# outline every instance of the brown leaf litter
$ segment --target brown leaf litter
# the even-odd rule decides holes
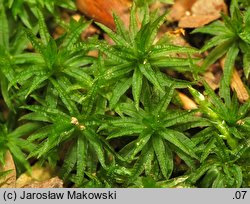
[[[171,11],[169,16],[169,20],[174,21],[179,21],[179,22],[178,26],[184,28],[193,28],[200,27],[209,23],[221,17],[221,12],[227,13],[227,7],[224,1],[225,0],[176,0],[176,1]]]

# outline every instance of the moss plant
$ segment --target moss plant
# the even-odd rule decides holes
[[[205,175],[201,182],[201,186],[208,187],[239,187],[242,185],[244,164],[242,167],[241,159],[245,155],[249,155],[250,140],[249,139],[249,115],[250,105],[249,101],[242,105],[239,104],[235,95],[228,101],[223,102],[204,81],[203,83],[206,89],[207,97],[189,86],[190,91],[199,105],[201,111],[208,120],[210,125],[195,135],[192,140],[197,146],[197,153],[200,151],[201,165],[193,174],[189,179],[193,182],[198,180],[201,176]]]
[[[157,36],[160,26],[164,25],[166,14],[160,16],[155,12],[149,12],[148,5],[138,0],[139,7],[132,5],[129,28],[125,28],[119,17],[115,15],[116,31],[111,30],[103,25],[96,23],[111,39],[111,43],[96,37],[81,41],[80,34],[92,23],[81,19],[77,21],[71,19],[69,23],[64,23],[65,33],[55,40],[49,29],[51,25],[47,22],[48,12],[59,11],[60,7],[72,8],[71,1],[0,1],[0,154],[0,166],[5,163],[5,155],[8,150],[14,159],[18,175],[29,170],[34,162],[48,163],[63,180],[65,187],[150,187],[250,187],[249,171],[250,145],[250,102],[239,103],[235,94],[230,92],[230,83],[232,76],[232,70],[237,57],[243,60],[245,79],[249,76],[249,7],[240,10],[236,0],[231,2],[230,17],[223,15],[223,19],[201,28],[195,29],[195,33],[207,33],[213,36],[200,51],[191,47],[182,47],[172,44],[164,37],[160,38]],[[225,67],[219,93],[215,93],[207,83],[201,80],[197,81],[199,71],[205,69],[223,56],[226,55]],[[197,103],[197,110],[184,110],[179,102],[178,93],[180,88]],[[194,53],[209,51],[200,69],[196,63],[199,59]],[[92,57],[88,51],[95,51],[98,56]],[[30,19],[30,15],[36,16],[34,23]],[[1,178],[9,172],[0,172]],[[55,12],[56,18],[60,16]],[[138,10],[142,15],[137,15]]]
[[[217,60],[221,58],[225,54],[225,63],[224,67],[222,80],[220,84],[221,90],[220,88],[221,96],[227,101],[227,89],[231,81],[233,70],[236,60],[239,55],[243,63],[243,67],[244,73],[246,78],[248,78],[250,71],[250,56],[249,52],[250,46],[249,30],[250,26],[250,10],[248,6],[246,10],[241,11],[238,4],[238,0],[232,0],[230,7],[230,16],[222,15],[224,21],[216,21],[207,26],[202,27],[197,29],[192,32],[195,33],[204,33],[209,34],[213,36],[204,46],[201,50],[203,52],[214,47],[214,48],[206,58],[201,66],[204,71],[206,69]]]

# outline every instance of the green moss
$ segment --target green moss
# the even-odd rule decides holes
[[[249,74],[249,8],[240,10],[236,1],[231,1],[230,16],[223,16],[223,21],[218,21],[193,31],[197,33],[207,33],[213,36],[200,51],[191,47],[182,47],[174,45],[164,38],[157,39],[158,28],[164,24],[166,15],[158,16],[156,12],[150,13],[147,4],[132,7],[129,28],[125,28],[119,17],[115,15],[116,28],[115,32],[100,24],[96,24],[113,40],[112,45],[95,37],[84,41],[80,40],[80,34],[92,23],[81,19],[77,21],[71,19],[68,24],[64,23],[65,33],[55,40],[47,28],[46,18],[50,12],[57,11],[60,6],[70,8],[74,5],[61,1],[38,1],[31,10],[37,21],[32,23],[26,14],[26,5],[30,5],[32,1],[20,1],[20,4],[0,1],[0,99],[5,108],[0,110],[0,163],[4,164],[5,151],[10,151],[14,159],[18,173],[31,169],[29,159],[49,163],[51,167],[56,167],[60,169],[58,173],[66,185],[72,182],[78,187],[171,187],[176,186],[195,187],[249,187],[249,162],[243,162],[249,160],[250,102],[239,103],[235,94],[230,93],[230,83],[232,76],[232,69],[237,58],[242,59],[245,80]],[[218,95],[198,75],[225,54],[226,56],[225,67]],[[198,109],[190,111],[183,110],[179,102],[177,89],[189,90],[192,97],[198,105]],[[195,54],[205,51],[210,51],[200,67],[197,62],[202,60]],[[204,94],[192,85],[202,85],[205,89]],[[98,52],[98,57],[90,57],[88,53],[94,50]],[[142,19],[136,17],[137,10],[143,13]],[[56,18],[60,18],[59,13],[55,12]],[[32,50],[27,46],[32,43]],[[189,79],[184,78],[188,73]]]

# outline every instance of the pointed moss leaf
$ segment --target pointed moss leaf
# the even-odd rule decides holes
[[[39,28],[39,33],[41,37],[41,39],[44,45],[48,45],[48,44],[50,40],[50,35],[46,25],[44,17],[41,11],[39,10],[41,9],[37,9],[36,11],[38,16]]]
[[[40,54],[36,53],[20,53],[22,54],[17,54],[12,57],[11,61],[16,64],[30,64],[28,63],[35,64],[40,64],[44,63],[44,60]]]
[[[172,85],[171,87],[170,87],[166,90],[166,94],[164,95],[158,104],[155,111],[157,113],[155,114],[159,114],[165,111],[166,111],[167,108],[169,104],[170,103],[174,93],[174,89]]]
[[[146,113],[141,109],[139,109],[139,112],[134,105],[135,104],[130,103],[132,104],[128,103],[122,103],[120,104],[119,105],[119,110],[123,113],[133,118],[137,118],[138,121],[138,118],[142,118],[144,117]]]
[[[88,87],[92,87],[91,86],[93,82],[93,80],[90,75],[85,72],[82,70],[78,68],[72,68],[74,67],[63,70],[63,72],[70,76],[74,78],[83,84]]]
[[[98,81],[94,81],[91,88],[90,89],[86,97],[86,105],[85,103],[86,109],[86,115],[89,115],[92,111],[94,104],[94,103],[96,99],[98,94],[99,84],[98,84],[99,82]]]
[[[225,33],[225,28],[226,30],[225,24],[224,26],[223,22],[219,21],[216,21],[212,23],[206,26],[205,26],[198,28],[197,28],[190,33],[203,33],[213,35],[220,35]]]
[[[239,116],[240,114],[243,118],[245,116],[250,109],[250,100],[249,100],[246,102],[241,106],[240,107],[238,111],[239,111]]]
[[[20,73],[16,76],[15,77],[9,84],[8,87],[9,90],[14,84],[15,86],[17,83],[21,84],[25,82],[29,79],[34,75],[43,75],[45,74],[41,67],[37,66],[39,67],[29,67],[29,69],[27,70],[25,70]]]
[[[150,54],[150,58],[154,58],[161,57],[165,56],[165,57],[170,54],[177,53],[188,53],[190,54],[197,53],[197,50],[195,48],[189,47],[181,47],[181,46],[160,44],[161,45],[155,45],[151,51]]]
[[[17,138],[23,136],[25,136],[30,133],[36,130],[37,130],[37,128],[41,127],[41,124],[37,123],[27,123],[25,124],[21,126],[20,126],[10,133],[9,133],[8,137]]]
[[[111,126],[122,128],[139,128],[143,127],[138,119],[139,118],[131,118],[123,117],[125,118],[121,118],[114,120],[113,120],[109,122],[113,125]]]
[[[204,61],[202,65],[202,70],[206,70],[207,66],[208,67],[221,57],[227,52],[228,48],[232,45],[232,41],[230,40],[228,40],[219,45],[211,51]]]
[[[195,67],[191,66],[189,59],[182,58],[164,57],[157,57],[159,58],[150,59],[150,62],[152,66],[155,66],[159,68],[164,68],[168,67],[170,69],[177,70],[175,71],[183,72],[193,70],[195,70]],[[192,59],[194,63],[196,61],[198,60]]]
[[[84,95],[85,96],[80,95],[80,92],[71,89],[73,86],[71,82],[68,77],[64,76],[61,76],[57,78],[57,80],[60,84],[62,89],[65,90],[66,94],[70,95],[71,101],[74,105],[74,102],[81,103],[81,98],[86,96]],[[77,84],[76,85],[77,87]]]
[[[243,178],[242,168],[239,166],[235,164],[233,164],[230,168],[229,170],[231,174],[233,179],[234,179],[234,185],[231,186],[233,187],[240,188],[242,186]]]
[[[111,67],[105,72],[104,76],[103,76],[105,80],[110,80],[112,79],[121,77],[125,75],[126,74],[127,74],[132,71],[133,67],[132,68],[132,63],[123,63],[125,64],[116,65],[118,66]]]
[[[38,159],[45,155],[51,150],[59,145],[62,141],[67,139],[74,131],[74,129],[71,124],[69,124],[61,122],[60,125],[58,122],[55,126],[54,124],[54,127],[47,137],[46,141],[43,143],[42,144],[40,148],[30,154],[29,157],[36,155]]]
[[[126,158],[130,158],[133,152],[134,147],[136,142],[136,140],[134,140],[132,141],[127,144],[119,151],[119,155],[124,158],[123,161],[126,161]]]
[[[206,145],[204,149],[203,148],[203,152],[201,156],[200,162],[204,162],[208,156],[212,151],[213,147],[214,149],[215,143],[215,139],[213,138],[212,137]]]
[[[144,27],[150,20],[150,15],[149,6],[145,4],[142,8],[143,14],[142,27]]]
[[[133,169],[132,176],[129,181],[131,182],[135,182],[134,181],[144,170],[144,166],[146,162],[147,164],[149,160],[150,162],[152,158],[152,156],[154,153],[153,147],[149,145],[146,145],[144,149],[145,150],[145,154],[143,151],[144,154],[141,154],[141,155],[138,159],[134,165]],[[146,153],[147,151],[147,155]]]
[[[51,82],[58,92],[60,97],[65,105],[72,115],[76,114],[78,111],[75,105],[70,98],[69,94],[65,93],[65,90],[63,90],[61,85],[59,84],[64,82],[57,81],[51,78],[50,79]]]
[[[160,26],[164,20],[166,15],[167,14],[164,14],[157,18],[155,21],[147,23],[144,27],[141,28],[141,29],[136,36],[136,41],[137,41],[139,46],[138,46],[141,50],[145,49],[146,51],[152,45],[156,35],[157,31],[157,30]]]
[[[110,100],[110,108],[113,109],[115,107],[119,100],[121,96],[125,94],[125,93],[129,88],[131,86],[132,82],[131,78],[126,79],[128,80],[123,80],[117,83],[115,87],[114,88],[111,99]]]
[[[42,82],[43,82],[49,78],[49,75],[44,75],[46,76],[40,75],[41,76],[37,75],[39,76],[34,77],[32,81],[32,83],[25,97],[26,99],[28,96],[28,95],[38,88]]]
[[[31,111],[38,113],[46,117],[51,119],[52,120],[58,120],[58,117],[62,119],[62,120],[69,121],[70,121],[70,117],[66,114],[55,108],[51,108],[44,106],[34,105],[30,105],[28,106],[22,106],[21,108],[30,110]]]
[[[191,170],[191,171],[197,168],[196,164],[196,160],[192,158],[187,154],[180,149],[173,145],[169,144],[169,147],[171,147],[171,151],[176,153],[185,163]]]
[[[173,159],[172,152],[168,149],[166,150],[163,140],[158,136],[156,136],[152,138],[152,142],[154,150],[155,153],[160,167],[162,173],[165,178],[169,178],[172,172],[173,168]]]
[[[107,139],[111,139],[125,136],[125,137],[138,135],[142,132],[143,128],[144,127],[132,127],[128,129],[122,129],[116,132],[110,134],[107,138]]]
[[[46,100],[46,106],[47,106],[53,109],[54,108],[56,108],[58,103],[58,93],[53,87],[51,83],[50,82],[47,86],[46,93],[45,102]]]
[[[219,158],[220,160],[224,161],[228,161],[230,160],[229,151],[227,147],[226,146],[226,145],[223,140],[218,133],[215,136],[216,142],[215,144],[217,148],[215,149],[214,150]]]
[[[190,183],[194,183],[201,177],[210,169],[216,168],[218,165],[218,163],[210,161],[206,162],[208,163],[203,163],[199,168],[192,173],[188,179],[188,180]]]
[[[77,141],[77,156],[76,175],[75,180],[76,178],[76,184],[78,185],[82,184],[84,177],[84,173],[86,166],[86,149],[87,145],[85,144],[86,142],[84,138],[83,137],[79,137]]]
[[[3,2],[0,2],[0,23],[1,21],[0,28],[0,45],[4,47],[4,48],[8,50],[9,48],[9,29],[8,22],[4,7]]]
[[[194,158],[198,158],[197,157],[194,151],[194,143],[187,137],[182,133],[174,130],[166,129],[168,130],[158,132],[158,134],[162,136],[165,139],[179,148],[184,152]]]
[[[18,146],[12,143],[8,143],[8,147],[11,153],[15,160],[16,160],[22,165],[30,172],[31,172],[31,168],[29,163],[26,158],[25,154],[22,152]]]
[[[210,102],[214,103],[212,104],[215,105],[217,110],[222,113],[225,113],[227,111],[225,106],[224,106],[222,101],[215,93],[212,88],[208,85],[206,81],[203,81],[203,82],[205,89],[206,93],[210,98],[208,99],[212,101]]]
[[[231,80],[234,66],[237,55],[238,55],[239,49],[236,44],[233,44],[229,49],[226,56],[225,61],[223,72],[223,75],[220,86],[220,96],[224,98],[226,101],[227,104],[230,100],[231,96],[230,97],[229,87]]]
[[[13,111],[14,111],[14,107],[10,97],[10,93],[8,91],[8,81],[4,76],[0,76],[0,81],[1,93],[3,98],[5,102],[8,107],[9,108]]]
[[[168,111],[165,116],[162,122],[162,123],[164,126],[165,127],[170,127],[174,125],[180,124],[184,124],[190,122],[194,122],[200,119],[194,115],[194,112],[190,111]]]
[[[178,127],[174,128],[177,130],[181,132],[183,132],[193,128],[195,128],[211,126],[211,122],[208,119],[204,118],[197,118],[197,120],[192,120],[183,124],[178,124]]]
[[[248,52],[249,53],[244,53],[243,56],[243,67],[244,73],[247,79],[249,77],[250,69],[250,53]]]
[[[43,114],[39,113],[31,112],[33,113],[29,113],[19,118],[21,119],[18,120],[29,120],[36,121],[45,122],[49,122],[51,121],[50,118]]]
[[[126,41],[126,40],[122,38],[122,37],[115,33],[110,29],[104,25],[96,22],[96,23],[102,30],[106,32],[113,41],[117,44],[119,44],[125,47],[129,47],[129,45]]]
[[[143,64],[140,64],[139,66],[140,70],[143,75],[159,90],[163,92],[164,92],[162,87],[157,77],[156,78],[156,74],[155,72],[152,68],[150,64],[147,62]]]
[[[199,132],[192,137],[191,139],[196,146],[200,144],[203,144],[204,143],[209,139],[214,136],[215,131],[214,127],[208,127],[204,129]]]
[[[97,156],[99,161],[103,168],[107,168],[105,162],[104,150],[103,150],[101,141],[100,140],[98,137],[98,135],[92,130],[88,129],[84,131],[84,134],[89,142],[92,146]]]
[[[135,103],[135,105],[138,111],[139,108],[139,105],[140,99],[142,88],[143,76],[141,72],[137,67],[134,71],[132,79],[132,93]]]
[[[64,47],[63,52],[65,53],[61,54],[59,49],[59,51],[60,57],[64,57],[64,55],[66,56],[67,60],[65,60],[65,65],[66,65],[70,68],[74,68],[79,70],[79,69],[79,67],[87,67],[89,65],[93,64],[93,61],[94,63],[96,59],[93,57],[89,56],[85,56],[85,54],[86,54],[84,50],[81,50],[82,53],[76,53],[78,52],[73,49],[75,48],[73,48],[68,51],[70,54],[70,56],[67,56],[67,50],[66,52]],[[80,69],[82,71],[86,71],[82,69]]]
[[[239,130],[235,127],[229,127],[229,130],[230,132],[235,138],[240,139],[244,139],[244,137]]]
[[[208,50],[213,47],[218,46],[218,47],[224,43],[230,42],[231,40],[232,35],[230,34],[225,34],[217,36],[214,37],[210,40],[202,47],[201,52],[203,52]]]
[[[83,22],[83,20],[81,19],[77,22],[76,23],[75,27],[74,25],[74,30],[71,31],[73,32],[70,32],[64,41],[62,45],[62,46],[66,48],[70,48],[78,39],[81,33],[89,26],[91,22]]]
[[[18,16],[21,20],[22,22],[27,28],[32,29],[33,27],[31,23],[30,15],[29,14],[27,10],[26,9],[22,9],[22,10],[21,12],[19,7],[17,10],[18,10]],[[31,13],[35,13],[34,11]],[[17,4],[18,6],[20,5],[18,4]]]
[[[56,52],[58,52],[56,43],[54,39],[52,38],[50,38],[49,43],[47,45],[43,54],[43,57],[48,67],[51,69],[52,67],[56,62],[58,57],[58,53]]]
[[[77,161],[77,146],[75,145],[73,145],[69,150],[65,157],[63,165],[61,169],[62,178],[64,178],[65,179],[70,173],[73,169]]]
[[[12,64],[11,66],[10,60],[9,62],[8,56],[7,56],[3,54],[3,56],[0,56],[0,60],[1,70],[2,74],[10,81],[12,81],[15,75],[14,71],[12,67],[14,66]],[[2,48],[0,44],[0,49],[4,48],[3,47]]]
[[[46,138],[47,138],[49,134],[53,131],[53,127],[54,129],[53,125],[49,125],[42,127],[37,131],[31,135],[26,139],[31,142],[37,141],[35,140],[41,141]]]
[[[157,58],[152,58],[151,57],[150,62],[152,65],[153,66],[165,68],[163,67],[174,67],[172,68],[178,70],[183,71],[190,71],[190,66],[189,68],[190,63],[188,59],[187,58],[183,58],[165,57],[155,57]]]
[[[126,28],[123,22],[120,18],[121,17],[117,16],[114,12],[113,16],[116,27],[116,30],[117,34],[121,36],[121,37],[127,41],[129,41],[130,40],[128,32],[126,29]]]
[[[147,130],[143,130],[145,131],[142,131],[140,135],[136,141],[135,146],[133,150],[133,152],[130,158],[129,159],[129,160],[133,160],[134,158],[137,154],[138,153],[139,153],[148,142],[150,139],[152,135],[152,132]]]
[[[217,175],[216,179],[214,180],[212,186],[210,187],[215,188],[222,188],[226,186],[225,183],[225,175],[222,174],[222,172],[218,172]]]
[[[31,33],[33,32],[27,29],[25,29],[25,34],[26,32],[27,37],[32,44],[35,49],[36,50],[44,56],[46,55],[45,47],[40,40],[39,41],[33,33]]]
[[[16,143],[21,147],[23,152],[31,152],[35,150],[37,146],[36,144],[32,143],[29,141],[25,139],[19,138],[15,138]]]
[[[126,58],[130,59],[131,58],[131,54],[126,52],[121,52],[120,47],[118,48],[120,49],[116,49],[113,47],[111,47],[105,43],[99,43],[97,46],[99,50],[105,53],[111,60],[116,62],[119,63],[123,63],[123,64],[127,63],[132,65],[132,63],[127,61]]]
[[[131,36],[131,37],[133,40],[135,36],[138,31],[138,24],[136,18],[136,7],[134,3],[133,2],[131,9],[130,16],[130,20],[129,29]]]
[[[113,155],[114,155],[114,157],[121,161],[125,161],[123,157],[115,151],[113,147],[110,145],[106,139],[107,138],[100,137],[100,139],[102,143],[104,149]]]
[[[143,166],[145,170],[145,174],[148,176],[152,175],[153,162],[155,158],[155,152],[153,150],[151,143],[146,146],[148,146],[152,147],[148,150],[150,151],[147,151],[147,148],[143,148],[143,149],[141,154],[144,155],[144,154],[147,155],[147,159],[144,164]],[[140,159],[139,157],[138,161]]]

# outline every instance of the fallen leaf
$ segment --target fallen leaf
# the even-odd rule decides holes
[[[115,13],[119,16],[120,16],[126,26],[130,25],[129,24],[129,10],[131,6],[131,0],[104,0],[106,1],[100,0],[77,0],[76,3],[77,6],[80,11],[90,18],[95,20],[96,21],[101,23],[114,30],[115,28],[115,24],[113,18],[113,13]]]
[[[217,79],[212,72],[206,72],[203,74],[203,78],[213,90],[217,90],[215,89],[219,88],[219,81],[218,83]]]
[[[237,69],[234,69],[232,77],[231,86],[232,89],[236,91],[237,95],[238,98],[240,102],[245,102],[249,99],[249,95],[247,90],[244,85],[237,71],[235,70]]]
[[[198,108],[196,103],[190,98],[184,94],[180,92],[178,92],[178,95],[183,105],[183,108],[186,110],[191,110],[196,109]]]
[[[173,21],[179,21],[182,17],[186,15],[186,12],[190,11],[192,6],[197,0],[176,0],[168,16],[168,20]]]
[[[16,186],[16,170],[14,161],[10,152],[8,150],[5,155],[5,165],[3,166],[0,165],[0,171],[10,171],[10,173],[9,173],[1,179],[0,180],[0,187],[3,188],[15,188]]]
[[[244,102],[248,100],[249,98],[249,94],[246,88],[241,79],[239,74],[235,68],[234,67],[231,81],[231,88],[235,91],[240,102]],[[225,57],[220,60],[221,66],[224,70],[225,58]]]
[[[169,20],[176,21],[180,20],[178,26],[184,28],[193,28],[200,27],[209,23],[221,17],[221,12],[227,13],[227,7],[224,1],[225,0],[193,0],[189,1],[183,0],[177,0],[175,3],[169,16]]]
[[[218,13],[211,15],[198,15],[186,16],[182,18],[179,22],[178,26],[184,28],[195,28],[200,27],[209,23],[219,18],[220,18],[220,14]]]
[[[193,5],[191,9],[191,11],[193,15],[215,15],[220,14],[221,11],[226,12],[227,12],[227,7],[224,1],[225,0],[197,0]]]

